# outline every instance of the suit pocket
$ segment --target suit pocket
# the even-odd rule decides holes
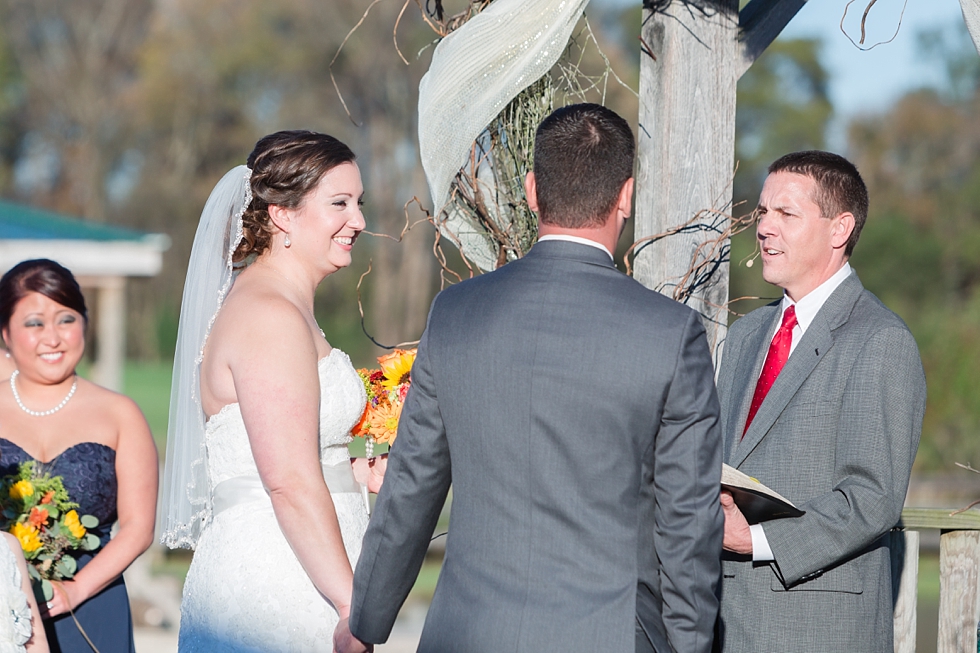
[[[848,564],[828,571],[819,573],[813,577],[799,582],[787,588],[773,570],[771,581],[771,590],[777,592],[817,591],[828,592],[838,592],[854,594],[863,594],[863,576],[852,569],[848,569]]]

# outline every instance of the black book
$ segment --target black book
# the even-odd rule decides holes
[[[783,497],[757,480],[726,464],[723,464],[721,482],[722,488],[730,492],[736,504],[750,525],[773,519],[802,516],[805,512]]]

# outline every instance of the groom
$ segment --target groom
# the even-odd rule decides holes
[[[632,208],[634,139],[625,120],[599,105],[581,104],[556,110],[537,129],[533,171],[525,178],[529,207],[538,213],[540,239],[526,257],[443,291],[434,301],[412,373],[412,383],[382,489],[356,570],[350,622],[341,621],[334,639],[340,651],[352,634],[366,644],[384,642],[419,570],[451,483],[454,494],[444,563],[418,648],[424,652],[577,651],[709,651],[716,612],[723,524],[719,500],[721,457],[719,413],[705,333],[697,313],[644,287],[614,268],[612,253]]]

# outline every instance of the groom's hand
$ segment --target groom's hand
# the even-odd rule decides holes
[[[334,653],[371,653],[375,650],[373,644],[366,644],[357,639],[349,630],[349,622],[348,618],[342,618],[336,627],[333,639],[333,647]]]

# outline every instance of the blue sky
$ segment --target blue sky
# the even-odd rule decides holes
[[[839,28],[848,0],[809,0],[783,32],[784,37],[820,36],[824,42],[822,58],[831,76],[830,92],[839,120],[858,114],[876,112],[886,108],[908,90],[925,86],[938,86],[942,81],[942,70],[936,63],[921,61],[918,56],[918,33],[924,29],[941,28],[963,20],[959,0],[908,0],[900,30],[893,41],[863,52],[850,43]],[[905,0],[878,0],[869,14],[866,46],[890,38],[895,32]],[[845,25],[858,41],[860,17],[868,3],[864,0],[855,0],[848,10]],[[623,7],[637,4],[640,0],[593,0],[598,4]]]

